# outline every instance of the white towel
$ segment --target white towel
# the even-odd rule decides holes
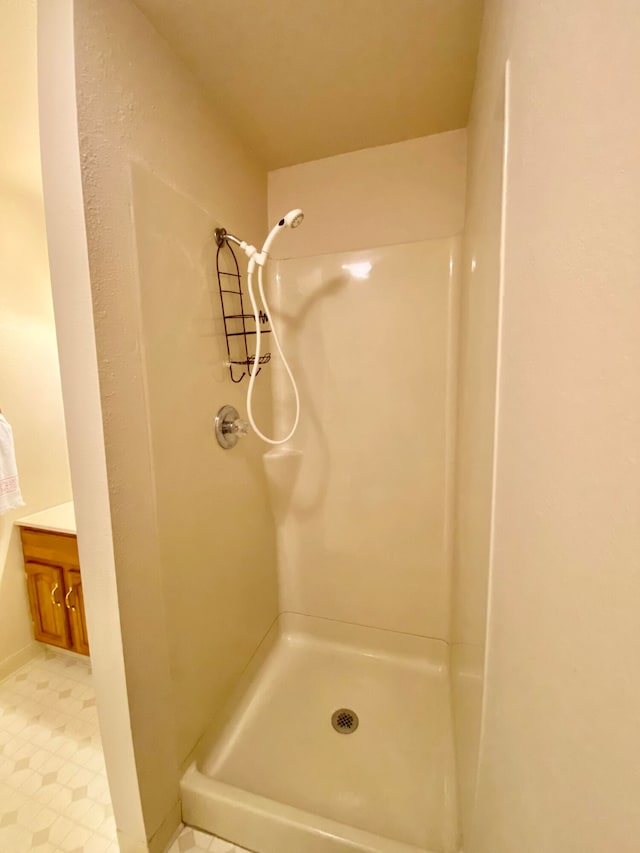
[[[12,428],[1,413],[0,416],[0,514],[25,505],[20,492],[14,446]]]

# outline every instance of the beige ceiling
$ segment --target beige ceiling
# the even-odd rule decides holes
[[[474,74],[483,0],[234,0],[134,0],[140,8],[205,85],[223,115],[269,169],[466,126]]]

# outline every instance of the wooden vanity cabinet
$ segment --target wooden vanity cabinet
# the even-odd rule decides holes
[[[21,533],[28,593],[35,639],[40,641],[89,656],[89,649],[76,536],[23,527]]]

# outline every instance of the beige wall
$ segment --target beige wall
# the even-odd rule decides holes
[[[496,0],[487,6],[487,53],[480,73],[497,99],[505,59],[511,59],[511,79],[504,286],[495,506],[484,717],[479,770],[475,832],[466,848],[472,853],[591,853],[636,851],[640,834],[640,692],[637,675],[640,586],[640,478],[638,468],[640,456],[640,290],[638,286],[640,211],[638,202],[640,118],[633,82],[640,78],[640,14],[636,0],[622,0],[606,5],[590,0],[576,8],[548,1]]]
[[[130,0],[93,0],[75,6],[76,75],[84,190],[118,598],[134,749],[147,837],[152,837],[176,802],[179,767],[278,612],[273,533],[257,440],[250,438],[231,453],[217,448],[211,427],[216,412],[225,402],[243,407],[244,387],[233,386],[223,366],[224,348],[217,293],[211,276],[213,227],[219,223],[255,242],[265,230],[266,176],[222,124],[195,81]],[[268,420],[267,385],[261,401],[261,415]]]
[[[148,849],[138,782],[124,661],[114,562],[102,418],[88,260],[78,138],[73,21],[73,0],[41,0],[38,5],[38,79],[44,194],[50,264],[65,409],[84,595],[91,646],[91,663],[110,789],[123,853],[142,853]],[[155,837],[162,843],[162,832]]]
[[[71,499],[71,491],[50,284],[42,195],[38,126],[35,1],[2,0],[0,38],[0,115],[3,121],[0,136],[0,407],[13,427],[22,493],[27,506],[0,516],[0,677],[23,660],[33,644],[19,535],[12,525],[15,518]]]
[[[305,222],[273,251],[297,255],[278,264],[278,297],[284,324],[284,341],[300,384],[302,403],[301,427],[289,445],[299,456],[270,454],[265,461],[273,482],[278,533],[282,609],[445,639],[449,639],[451,480],[459,238],[464,212],[465,133],[456,132],[288,168],[270,175],[269,207],[272,221],[292,206],[305,208]],[[275,362],[276,425],[283,434],[290,421],[292,406],[287,383]],[[373,269],[365,281],[351,276],[345,266],[369,262]]]

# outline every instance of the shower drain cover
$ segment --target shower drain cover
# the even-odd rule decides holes
[[[342,734],[349,734],[353,732],[358,728],[359,722],[358,716],[353,710],[345,708],[340,708],[333,713],[331,719],[331,724],[336,731]]]

